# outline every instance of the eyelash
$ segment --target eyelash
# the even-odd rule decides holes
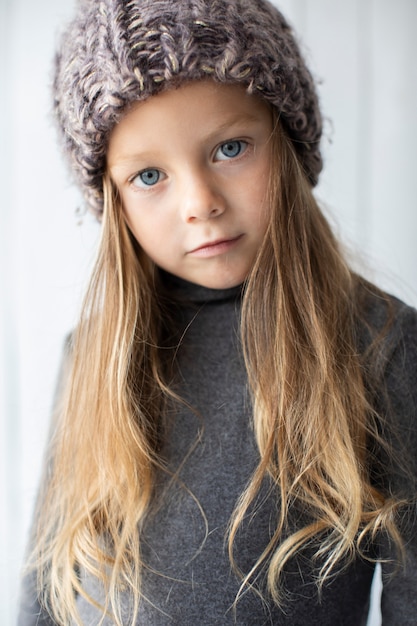
[[[215,153],[215,157],[221,161],[232,160],[242,155],[246,150],[248,146],[248,142],[241,140],[237,139],[233,139],[222,143],[218,148]],[[227,147],[230,148],[233,146],[238,146],[238,152],[233,155],[227,155],[223,152],[220,158],[218,156],[221,150]]]
[[[216,161],[225,161],[232,160],[242,155],[246,150],[248,146],[248,142],[238,139],[234,139],[222,143],[216,150],[214,155]],[[134,186],[137,188],[146,189],[150,189],[159,183],[163,174],[158,168],[148,168],[135,174],[129,181]],[[223,149],[229,149],[233,151],[234,146],[238,149],[237,153],[228,155],[224,153]],[[152,174],[156,174],[156,180],[150,184],[145,183],[144,177],[148,176],[149,183],[152,178]],[[141,184],[135,183],[139,178]]]
[[[162,172],[156,168],[148,168],[137,173],[131,178],[129,182],[135,187],[143,189],[148,189],[153,187],[159,182],[161,178]],[[150,184],[145,183],[143,177],[153,173],[157,173],[157,177],[156,181]],[[142,184],[135,183],[139,178]]]

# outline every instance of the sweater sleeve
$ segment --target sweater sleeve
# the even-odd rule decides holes
[[[383,626],[415,626],[417,622],[417,443],[417,311],[403,305],[394,323],[395,342],[386,366],[385,379],[387,393],[386,416],[390,431],[389,443],[392,447],[394,454],[393,459],[389,462],[388,481],[389,490],[408,500],[408,505],[404,507],[400,514],[399,522],[405,549],[405,561],[399,565],[395,561],[391,544],[386,538],[382,541],[379,556],[381,560],[383,586],[381,604]]]
[[[36,575],[32,574],[29,574],[24,577],[21,591],[17,626],[56,626],[56,622],[52,620],[48,613],[40,604],[38,598],[36,580]]]
[[[56,626],[56,622],[51,618],[47,610],[40,605],[37,581],[37,574],[35,570],[31,570],[23,576],[20,591],[18,610],[18,617],[17,626]],[[71,344],[71,336],[66,337],[58,379],[58,383],[55,391],[50,431],[51,433],[55,425],[58,413],[58,409],[67,377],[70,360]],[[34,536],[37,523],[37,516],[42,506],[42,494],[47,481],[48,471],[51,461],[47,453],[44,462],[44,468],[43,475],[38,493],[32,525],[31,533],[28,543],[28,554],[30,554],[34,544]]]

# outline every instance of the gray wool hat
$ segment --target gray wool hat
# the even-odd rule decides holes
[[[295,150],[311,184],[316,185],[322,166],[320,143],[322,123],[314,81],[303,59],[291,29],[281,13],[267,0],[79,0],[76,16],[63,35],[56,57],[54,88],[54,107],[65,150],[89,208],[99,217],[103,210],[102,178],[105,171],[107,145],[110,132],[122,117],[129,105],[187,81],[211,78],[221,83],[239,83],[246,86],[248,92],[259,94],[277,108],[283,126],[294,144]]]

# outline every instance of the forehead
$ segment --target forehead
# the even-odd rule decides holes
[[[134,148],[139,136],[141,144],[176,134],[191,134],[208,137],[231,126],[269,122],[271,118],[271,106],[258,96],[248,94],[245,86],[234,84],[222,84],[209,80],[187,83],[176,89],[169,90],[154,96],[143,102],[135,103],[111,132],[108,149],[108,162],[120,156],[120,147],[128,151]]]

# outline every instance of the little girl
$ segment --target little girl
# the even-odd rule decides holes
[[[417,313],[351,272],[312,193],[322,166],[320,151],[321,119],[314,84],[286,20],[265,0],[82,0],[56,57],[55,109],[65,148],[88,205],[103,225],[98,257],[79,324],[70,340],[32,539],[32,550],[21,603],[20,624],[151,625],[365,625],[375,563],[383,564],[383,625],[417,625],[416,417]]]

